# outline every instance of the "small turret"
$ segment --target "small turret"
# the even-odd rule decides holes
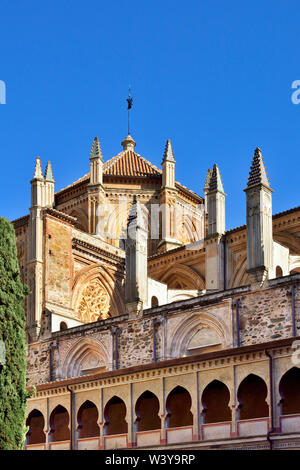
[[[170,139],[168,139],[166,143],[163,159],[162,164],[162,187],[166,187],[173,188],[175,187],[175,160],[171,143]]]

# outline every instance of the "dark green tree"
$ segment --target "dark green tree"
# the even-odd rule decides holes
[[[0,450],[18,450],[23,448],[25,437],[26,401],[27,397],[26,384],[26,347],[24,299],[29,290],[21,283],[17,253],[15,233],[12,225],[7,219],[0,217]]]

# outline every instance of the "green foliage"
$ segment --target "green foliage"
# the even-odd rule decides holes
[[[5,359],[0,367],[0,450],[18,450],[23,448],[25,437],[26,401],[27,397],[26,384],[26,346],[24,300],[27,290],[21,283],[17,254],[15,234],[12,224],[6,219],[0,217],[0,339],[5,345]]]

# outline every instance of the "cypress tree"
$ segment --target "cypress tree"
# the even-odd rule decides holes
[[[21,283],[17,253],[15,233],[12,224],[6,219],[0,216],[0,450],[19,450],[23,448],[25,437],[26,401],[27,397],[26,384],[26,347],[24,298],[28,291]]]

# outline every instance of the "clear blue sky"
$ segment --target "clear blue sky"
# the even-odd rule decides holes
[[[7,85],[7,104],[0,106],[0,127],[1,181],[0,215],[13,219],[26,214],[30,205],[30,180],[33,175],[35,157],[40,154],[44,169],[48,159],[52,161],[57,191],[89,171],[89,155],[92,139],[98,134],[105,161],[121,150],[120,142],[127,134],[126,98],[129,83],[133,90],[132,134],[137,143],[136,151],[156,165],[160,165],[166,139],[171,138],[176,159],[176,179],[201,195],[207,168],[217,162],[220,168],[226,194],[226,228],[230,229],[245,222],[245,188],[254,147],[258,146],[262,149],[273,192],[273,213],[300,205],[299,164],[300,142],[300,105],[291,104],[292,82],[300,78],[299,46],[300,42],[300,1],[205,1],[150,0],[72,1],[2,0],[0,8],[0,38],[1,50],[0,77]]]

